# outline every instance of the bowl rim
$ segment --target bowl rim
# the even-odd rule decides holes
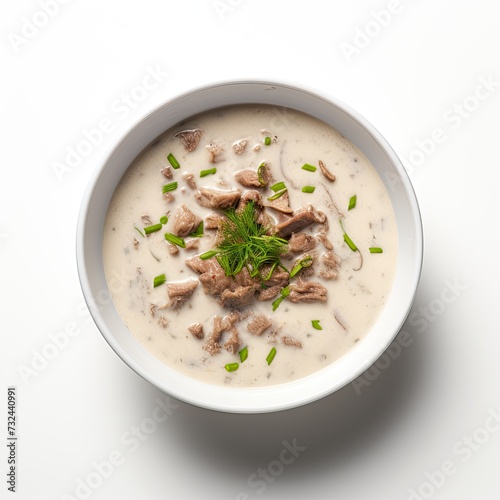
[[[400,159],[382,134],[363,116],[339,99],[306,85],[275,80],[245,78],[241,79],[227,79],[197,86],[174,95],[145,114],[120,135],[101,157],[88,182],[82,201],[77,223],[76,240],[76,260],[79,279],[85,300],[95,324],[107,343],[124,362],[138,374],[164,392],[180,400],[199,407],[219,411],[235,413],[261,413],[289,409],[316,401],[340,389],[354,380],[380,358],[400,331],[409,314],[414,301],[421,275],[423,260],[423,231],[421,214],[415,192],[409,177]],[[319,99],[335,107],[369,135],[386,156],[397,175],[405,196],[414,227],[413,242],[413,271],[407,285],[408,291],[404,307],[397,321],[393,325],[394,332],[385,336],[385,341],[372,350],[371,355],[365,355],[363,361],[330,386],[315,387],[313,377],[319,373],[332,368],[339,360],[313,374],[288,383],[256,388],[221,387],[196,380],[167,368],[171,380],[167,384],[149,368],[160,363],[165,370],[165,365],[148,353],[138,358],[131,355],[108,326],[94,296],[87,265],[87,230],[92,202],[97,187],[107,167],[121,148],[153,117],[167,108],[196,94],[235,85],[240,86],[265,86],[286,89],[308,95],[308,98]],[[212,399],[223,394],[222,401]],[[150,143],[156,138],[157,134],[150,137]],[[357,346],[349,352],[357,351],[361,346]],[[186,393],[186,389],[197,395]],[[142,365],[145,360],[148,366]],[[181,119],[187,119],[191,114]],[[245,401],[245,394],[249,400]]]

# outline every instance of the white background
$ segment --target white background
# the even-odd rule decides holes
[[[7,434],[7,386],[17,386],[18,438],[17,497],[7,491],[7,439],[0,445],[1,498],[39,499],[279,499],[392,500],[414,498],[494,500],[500,497],[500,416],[500,391],[499,270],[498,171],[500,164],[500,4],[491,0],[372,0],[368,1],[270,0],[119,0],[47,0],[49,16],[42,13],[43,0],[3,2],[0,46],[2,74],[0,81],[2,157],[0,184],[1,345],[0,437]],[[403,160],[419,198],[424,226],[425,252],[423,274],[410,320],[404,326],[408,343],[385,365],[323,400],[295,410],[265,415],[222,415],[170,400],[134,373],[112,352],[86,313],[75,263],[75,231],[79,207],[87,182],[108,149],[135,122],[165,100],[192,87],[217,80],[247,77],[283,80],[316,88],[339,98],[361,113],[383,134]],[[109,129],[81,162],[63,173],[54,168],[104,119]],[[301,448],[292,464],[279,465],[285,442],[294,443]],[[146,91],[139,89],[148,71],[156,71],[157,85]],[[152,417],[160,415],[158,401],[171,407],[169,418],[157,425]]]

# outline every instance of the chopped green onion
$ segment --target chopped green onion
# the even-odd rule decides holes
[[[348,206],[348,210],[349,210],[353,209],[356,205],[357,197],[358,196],[354,195],[352,197],[351,195]]]
[[[267,364],[270,365],[274,359],[276,355],[276,351],[277,352],[275,347],[273,347],[270,351],[266,358]]]
[[[302,188],[302,192],[305,193],[313,193],[315,191],[315,187],[313,186],[305,186]]]
[[[164,235],[165,239],[171,243],[176,245],[182,248],[185,248],[186,246],[184,239],[171,233],[165,233]]]
[[[258,180],[261,185],[264,186],[268,183],[267,182],[264,178],[262,174],[263,174],[263,170],[267,167],[267,163],[266,162],[262,162],[259,166],[257,170]]]
[[[147,236],[148,235],[154,232],[161,230],[162,226],[161,222],[160,224],[155,224],[144,228],[144,232]]]
[[[160,218],[160,223],[163,225],[167,224],[168,220],[168,216],[165,215]]]
[[[239,354],[240,360],[242,363],[247,359],[248,355],[248,349],[249,348],[245,347],[239,351]]]
[[[300,167],[304,170],[311,172],[315,172],[317,169],[317,167],[307,163]]]
[[[264,143],[264,144],[268,146],[269,145],[270,145],[272,141],[271,137],[267,136],[266,138],[265,136]]]
[[[200,173],[200,178],[213,174],[214,174],[218,171],[217,170],[214,166],[214,168],[203,170]]]
[[[313,320],[311,321],[313,328],[315,328],[317,330],[322,330],[322,328],[319,322],[319,320]]]
[[[174,182],[167,184],[163,186],[162,191],[163,194],[176,190],[178,186],[178,182],[174,181]]]
[[[281,293],[281,296],[285,298],[286,297],[288,297],[290,293],[290,289],[289,286],[287,286],[283,288],[280,293]]]
[[[239,364],[235,362],[236,363],[229,363],[225,365],[225,368],[227,372],[231,372],[235,371],[239,368]]]
[[[279,306],[284,299],[289,296],[290,292],[290,289],[288,285],[281,290],[280,295],[276,300],[272,302],[272,310],[275,311]]]
[[[383,253],[383,249],[379,247],[370,247],[369,249],[370,253]]]
[[[216,250],[210,250],[200,255],[199,256],[201,260],[207,260],[215,256],[220,252]]]
[[[270,197],[267,198],[268,201],[272,201],[277,199],[281,197],[286,191],[287,193],[287,189],[286,188],[279,191],[275,193],[275,194]]]
[[[341,220],[339,220],[341,226],[344,234],[343,235],[344,240],[349,247],[350,247],[352,251],[358,251],[358,248],[347,234],[344,229]]]
[[[172,153],[170,153],[167,158],[169,162],[174,169],[179,169],[180,167],[180,165],[177,160]]]
[[[153,284],[155,288],[165,283],[166,281],[166,275],[164,274],[162,274],[155,277],[154,280]]]
[[[145,237],[144,233],[138,228],[135,226],[134,227],[139,234],[143,237]]]
[[[307,256],[299,261],[297,263],[294,267],[290,273],[290,279],[294,277],[301,269],[311,266],[313,262],[313,260],[311,256]]]
[[[196,230],[189,235],[189,236],[194,237],[202,237],[204,233],[204,225],[203,221],[201,221]]]
[[[286,189],[286,186],[283,181],[279,182],[274,184],[275,185],[270,186],[270,188],[273,192],[277,192]]]

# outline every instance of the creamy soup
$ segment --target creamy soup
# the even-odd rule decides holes
[[[224,108],[193,117],[168,130],[135,159],[120,182],[110,204],[104,230],[103,256],[106,274],[115,307],[132,335],[152,354],[173,369],[208,383],[236,386],[264,386],[294,381],[332,364],[363,340],[383,309],[391,290],[397,259],[397,227],[390,199],[375,169],[359,149],[331,127],[303,113],[266,106],[249,105]]]

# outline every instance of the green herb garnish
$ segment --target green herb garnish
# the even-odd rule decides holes
[[[275,311],[279,306],[284,299],[289,296],[290,292],[290,289],[288,285],[281,290],[280,295],[277,299],[272,302],[272,310]]]
[[[168,223],[168,216],[165,215],[160,218],[160,222],[163,226],[164,225]]]
[[[248,357],[248,349],[249,348],[245,347],[239,351],[240,362],[241,360],[242,364]]]
[[[268,181],[264,178],[263,173],[266,168],[267,168],[267,164],[266,162],[262,162],[259,166],[257,170],[257,174],[259,183],[263,186],[266,186]]]
[[[203,170],[200,173],[200,178],[210,175],[214,174],[218,171],[217,170],[214,166],[214,168]]]
[[[286,186],[283,181],[280,181],[280,182],[273,184],[275,185],[270,186],[270,188],[273,192],[277,192],[286,189]]]
[[[220,252],[217,250],[210,250],[206,252],[203,252],[205,253],[199,255],[200,259],[203,260],[207,260],[216,256]]]
[[[235,276],[246,266],[251,277],[259,276],[261,280],[260,271],[263,266],[281,265],[280,260],[281,255],[287,251],[287,240],[266,234],[268,229],[256,221],[257,215],[255,209],[254,202],[250,201],[240,213],[233,208],[224,211],[227,219],[221,226],[222,241],[217,248],[199,257],[205,260],[215,256],[227,276]]]
[[[154,276],[154,280],[153,284],[155,288],[165,283],[166,281],[166,275],[164,274],[162,274],[155,277]]]
[[[311,266],[313,264],[313,260],[311,256],[306,256],[306,257],[300,260],[299,260],[290,273],[290,279],[294,277],[298,272],[304,268]]]
[[[276,355],[276,351],[277,352],[275,347],[273,347],[270,351],[266,358],[267,364],[270,365],[274,359]]]
[[[158,231],[161,230],[162,226],[162,225],[160,222],[159,224],[155,224],[144,228],[144,233],[147,235]]]
[[[167,158],[169,162],[174,169],[179,169],[180,167],[180,165],[177,160],[172,153],[170,153]]]
[[[287,189],[286,188],[279,191],[275,193],[275,194],[270,197],[267,198],[268,201],[272,201],[277,199],[281,197],[286,191],[287,193]]]
[[[143,237],[145,237],[145,235],[140,229],[135,226],[134,227],[139,234]]]
[[[305,186],[302,188],[302,192],[305,193],[314,193],[315,189],[315,186]]]
[[[339,220],[341,226],[344,234],[343,235],[344,240],[351,250],[355,252],[355,251],[359,251],[357,247],[345,231],[341,220]]]
[[[231,372],[235,371],[239,368],[239,364],[235,362],[233,363],[229,363],[225,365],[225,368],[227,372]]]
[[[198,226],[196,230],[189,235],[189,236],[194,237],[202,237],[204,233],[204,225],[203,221],[201,221]]]
[[[356,205],[357,197],[358,196],[354,195],[352,197],[351,195],[348,206],[348,210],[349,210],[353,209]]]
[[[311,172],[315,172],[317,169],[318,168],[310,164],[305,163],[301,168],[304,170]]]
[[[383,249],[379,247],[370,247],[369,249],[370,253],[383,253]]]
[[[316,329],[317,330],[322,330],[322,328],[319,320],[312,320],[311,323],[312,323],[312,327]]]
[[[185,249],[186,245],[184,239],[171,233],[165,233],[164,236],[167,241],[178,246]]]
[[[267,136],[266,138],[265,136],[264,143],[267,147],[268,146],[270,145],[272,141],[271,137]]]
[[[175,182],[172,182],[163,186],[162,191],[163,194],[176,190],[178,186],[178,182],[174,181]]]

